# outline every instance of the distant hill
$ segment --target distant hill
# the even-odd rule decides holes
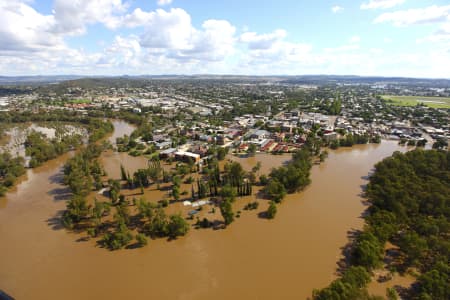
[[[435,87],[450,87],[450,79],[436,79],[418,78],[366,76],[344,75],[307,75],[291,76],[275,75],[271,76],[219,75],[197,74],[199,75],[148,75],[130,76],[126,75],[120,76],[93,76],[71,75],[39,76],[18,76],[14,77],[4,76],[0,76],[0,85],[36,85],[60,83],[63,82],[68,85],[80,84],[86,86],[96,85],[115,86],[126,83],[136,84],[140,81],[153,80],[224,80],[236,82],[240,81],[263,82],[275,82],[289,84],[311,84],[315,85],[336,84],[359,84],[363,85],[386,84],[417,85]]]
[[[79,79],[87,76],[71,75],[65,75],[45,76],[41,76],[12,76],[14,77],[6,76],[0,76],[0,85],[4,85],[33,84],[46,84],[57,83],[62,81]]]
[[[334,84],[338,83],[343,84],[395,84],[412,85],[431,86],[450,87],[450,79],[440,79],[418,78],[396,77],[364,76],[344,75],[306,75],[302,76],[285,76],[283,82],[287,83],[308,84]]]

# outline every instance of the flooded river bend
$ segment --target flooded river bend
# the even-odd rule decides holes
[[[60,227],[56,218],[65,205],[67,189],[60,185],[62,166],[67,156],[51,161],[41,167],[28,171],[28,177],[6,196],[0,209],[0,289],[18,299],[259,299],[304,299],[311,295],[312,289],[324,287],[335,278],[336,263],[340,257],[341,249],[347,242],[347,231],[354,229],[361,229],[363,222],[361,215],[365,208],[361,201],[360,194],[364,179],[375,163],[399,149],[395,142],[384,142],[379,145],[366,145],[332,151],[324,164],[313,167],[311,176],[312,184],[301,193],[288,196],[279,208],[276,219],[270,221],[258,218],[257,211],[243,212],[241,218],[225,230],[193,230],[185,237],[175,241],[153,240],[144,248],[112,252],[98,248],[91,242],[83,242],[80,235],[69,233]],[[261,160],[265,169],[273,160],[268,156]]]

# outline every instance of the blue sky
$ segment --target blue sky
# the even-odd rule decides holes
[[[406,0],[339,0],[335,1],[267,0],[229,0],[223,1],[181,0],[0,0],[0,75],[72,74],[96,75],[147,74],[228,74],[267,75],[338,74],[450,78],[450,1]]]

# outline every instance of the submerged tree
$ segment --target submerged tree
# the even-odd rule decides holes
[[[177,236],[182,236],[186,235],[189,230],[189,225],[183,217],[179,214],[174,214],[176,215],[172,215],[169,217],[168,228],[168,236],[173,239],[179,237]]]
[[[286,190],[284,186],[276,179],[272,180],[271,180],[264,190],[267,194],[274,202],[279,203],[282,201],[286,194]]]
[[[224,219],[224,222],[226,226],[230,224],[234,221],[234,214],[232,209],[232,205],[230,200],[223,200],[220,206],[220,210],[222,215]]]
[[[275,203],[274,201],[270,201],[270,203],[268,209],[266,213],[266,217],[269,219],[273,219],[275,216],[277,212],[277,208]]]

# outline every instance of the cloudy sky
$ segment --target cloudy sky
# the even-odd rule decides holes
[[[0,0],[0,75],[75,74],[91,75],[184,74],[246,74],[251,75],[342,74],[450,78],[450,1],[408,0],[276,0],[14,0]]]

